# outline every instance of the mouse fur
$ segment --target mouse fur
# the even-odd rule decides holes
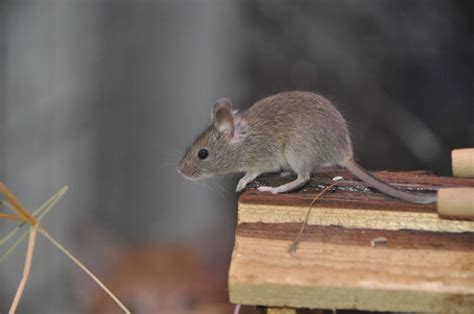
[[[211,126],[201,133],[187,151],[178,167],[178,171],[188,179],[195,180],[216,175],[240,172],[244,172],[245,176],[238,183],[236,191],[240,191],[259,175],[266,172],[291,171],[298,175],[295,180],[277,187],[262,186],[257,189],[262,192],[281,193],[291,191],[300,187],[308,182],[312,171],[323,167],[338,166],[344,167],[360,179],[387,194],[416,203],[432,203],[434,198],[401,191],[373,177],[353,160],[353,151],[347,124],[340,112],[325,98],[312,92],[298,91],[289,91],[267,97],[257,102],[242,114],[235,110],[230,100],[226,98],[219,99],[211,110]]]

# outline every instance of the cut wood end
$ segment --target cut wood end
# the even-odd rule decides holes
[[[452,166],[453,176],[458,177],[474,177],[474,148],[468,148],[464,149],[456,149],[452,151]]]
[[[438,191],[438,198],[437,205],[439,214],[444,217],[458,218],[462,219],[463,218],[474,219],[474,188],[444,188],[439,190]]]
[[[276,307],[268,307],[266,313],[269,314],[297,314],[296,309],[292,308],[282,307],[284,308]]]

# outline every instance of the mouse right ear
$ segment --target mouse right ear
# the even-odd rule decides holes
[[[228,98],[221,98],[220,100],[219,98],[213,106],[211,113],[211,121],[214,121],[217,111],[222,108],[227,108],[229,112],[233,113],[232,112],[233,108],[232,103]]]

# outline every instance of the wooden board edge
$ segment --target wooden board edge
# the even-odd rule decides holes
[[[441,232],[474,232],[474,221],[462,221],[442,219],[437,213],[409,212],[399,211],[390,211],[370,209],[328,208],[317,207],[312,209],[308,224],[313,225],[329,226],[331,225],[349,228],[363,228],[383,230],[400,230],[404,229],[428,231]],[[303,222],[305,216],[308,209],[307,207],[286,206],[272,205],[257,205],[238,202],[238,223],[254,223],[258,222],[269,223],[288,223]]]
[[[474,295],[450,295],[425,292],[388,290],[378,291],[367,289],[335,288],[327,287],[323,288],[309,287],[299,287],[275,284],[255,284],[241,283],[229,281],[229,295],[231,303],[238,304],[304,308],[331,309],[337,304],[337,309],[349,309],[375,311],[424,312],[457,313],[471,313],[474,306]]]

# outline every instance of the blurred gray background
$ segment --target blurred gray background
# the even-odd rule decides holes
[[[450,150],[474,145],[473,84],[474,80],[473,1],[196,1],[59,1],[0,1],[0,180],[6,183],[28,208],[34,209],[67,183],[71,189],[43,223],[51,234],[81,257],[77,235],[100,229],[131,245],[196,243],[196,239],[207,239],[208,249],[220,251],[223,259],[229,259],[237,196],[233,191],[236,177],[213,180],[204,185],[186,181],[176,173],[176,166],[187,145],[208,123],[210,107],[220,97],[229,97],[242,110],[260,98],[285,90],[300,89],[319,92],[333,101],[349,121],[357,158],[367,169],[430,169],[441,175],[450,175]],[[32,271],[20,307],[21,312],[65,313],[82,311],[76,293],[75,266],[44,240],[39,239],[34,257]],[[0,313],[8,308],[21,276],[25,248],[24,244],[0,266]],[[0,222],[0,235],[5,234],[13,224]]]

